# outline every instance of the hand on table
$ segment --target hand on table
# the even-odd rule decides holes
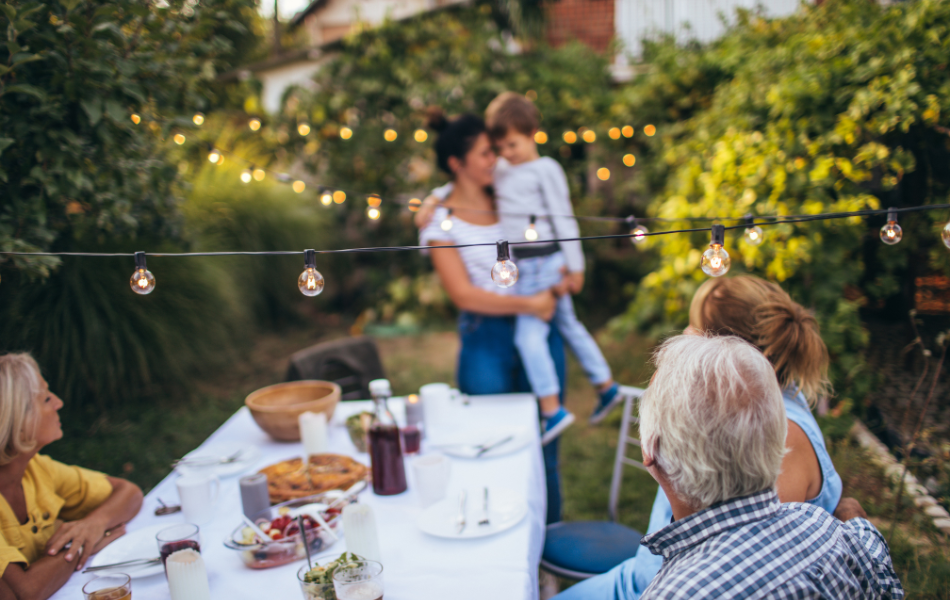
[[[842,497],[833,515],[839,520],[844,522],[854,518],[867,518],[867,514],[856,499],[849,497]]]
[[[78,554],[79,558],[75,570],[81,570],[84,566],[88,557],[92,555],[106,536],[106,526],[99,520],[91,517],[63,523],[49,540],[46,548],[49,555],[53,556],[63,551],[66,544],[70,543],[70,548],[65,549],[65,561],[72,561]]]

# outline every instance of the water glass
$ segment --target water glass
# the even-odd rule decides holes
[[[161,559],[164,565],[171,554],[177,551],[187,549],[192,549],[200,553],[200,545],[199,526],[192,524],[186,523],[168,527],[159,531],[156,535],[156,540]]]
[[[118,573],[100,576],[86,583],[82,589],[85,600],[131,600],[131,584],[130,577],[125,574]]]
[[[338,600],[382,600],[383,594],[383,566],[378,562],[367,560],[360,560],[349,564],[335,571],[333,575],[334,587]]]

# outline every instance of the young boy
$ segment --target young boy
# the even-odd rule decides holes
[[[557,327],[599,393],[599,402],[590,418],[592,424],[599,423],[629,395],[639,395],[643,390],[618,385],[613,381],[610,369],[595,341],[575,314],[571,296],[581,291],[584,281],[585,262],[580,242],[545,242],[554,239],[579,237],[579,230],[573,213],[566,176],[557,161],[539,155],[534,138],[539,126],[540,116],[534,104],[519,94],[505,91],[491,102],[486,110],[486,120],[490,135],[500,154],[494,173],[494,186],[500,222],[509,241],[537,240],[536,244],[511,246],[520,274],[514,290],[522,296],[561,286],[561,293],[552,323]],[[559,403],[560,387],[554,363],[548,350],[549,323],[531,315],[519,315],[517,319],[515,341],[533,391],[539,398],[542,417],[542,444],[546,444],[558,437],[576,418]],[[432,193],[443,200],[451,190],[448,185]],[[431,211],[420,211],[421,221],[431,220]]]

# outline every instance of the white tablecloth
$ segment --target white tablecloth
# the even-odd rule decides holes
[[[455,498],[461,489],[469,489],[469,498],[479,498],[482,487],[510,489],[525,495],[529,506],[528,516],[514,528],[490,537],[471,540],[446,540],[422,533],[414,523],[421,510],[408,469],[410,490],[397,496],[384,497],[373,494],[371,488],[361,494],[358,500],[374,508],[379,532],[387,600],[465,599],[482,600],[535,599],[538,595],[537,573],[543,544],[546,503],[544,467],[538,438],[527,448],[507,456],[480,460],[452,459],[449,496]],[[301,561],[266,570],[252,570],[244,566],[236,552],[226,548],[222,542],[240,522],[241,509],[238,476],[223,479],[217,514],[213,521],[201,527],[202,553],[208,568],[213,599],[263,598],[289,600],[302,598],[296,577]],[[472,397],[469,405],[455,404],[452,420],[475,429],[503,426],[527,426],[537,438],[537,410],[534,396],[523,394]],[[211,450],[217,445],[237,442],[259,446],[263,454],[256,468],[302,454],[302,444],[275,442],[257,427],[246,408],[240,409],[200,447]],[[159,517],[153,516],[160,497],[165,503],[179,503],[173,472],[147,495],[141,513],[126,527],[130,532],[157,524],[171,525],[185,521],[181,513]],[[369,403],[341,402],[330,428],[329,451],[350,455],[368,465],[368,455],[357,453],[339,419],[368,407]],[[134,600],[168,599],[170,595],[164,574],[133,580]],[[82,598],[81,586],[93,576],[76,573],[52,599],[75,600]],[[402,413],[399,399],[390,402],[394,413]],[[344,551],[345,539],[326,551]]]

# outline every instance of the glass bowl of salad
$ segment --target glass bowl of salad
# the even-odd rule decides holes
[[[351,553],[345,552],[339,555],[333,555],[317,558],[313,567],[305,565],[298,570],[297,577],[305,600],[337,600],[332,577],[336,570],[353,562],[361,560],[361,556]]]
[[[267,541],[245,524],[239,525],[224,542],[225,546],[238,552],[243,562],[250,568],[261,569],[279,566],[305,558],[304,542],[308,544],[311,556],[325,551],[343,535],[339,530],[342,519],[340,515],[345,504],[353,501],[334,504],[334,500],[342,497],[342,492],[329,492],[293,500],[275,505],[253,516],[250,520],[271,539]],[[304,531],[302,536],[297,518],[302,515],[304,520]],[[318,513],[330,529],[330,531],[323,527],[315,517]]]

